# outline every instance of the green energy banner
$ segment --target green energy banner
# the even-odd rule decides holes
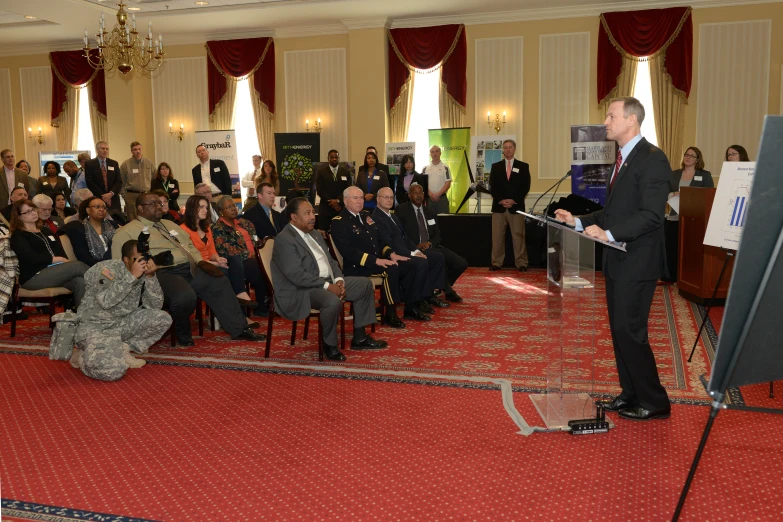
[[[452,183],[447,195],[449,202],[449,212],[455,212],[459,206],[470,186],[470,182],[465,153],[468,149],[470,142],[470,127],[465,128],[429,129],[429,142],[430,148],[435,145],[439,146],[442,152],[441,161],[448,166],[452,176]],[[467,206],[463,206],[461,213],[467,213]],[[417,170],[421,171],[421,166]]]
[[[276,157],[278,161],[277,168],[280,179],[280,196],[288,196],[290,190],[303,192],[307,196],[313,184],[313,164],[320,161],[320,133],[312,133],[275,133],[275,143]]]

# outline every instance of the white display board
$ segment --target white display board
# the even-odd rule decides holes
[[[402,167],[401,162],[404,155],[410,155],[415,157],[415,142],[395,142],[393,143],[386,143],[386,153],[385,162],[389,168],[388,175],[398,175]],[[421,172],[421,166],[416,170]],[[379,158],[380,162],[385,158]]]
[[[755,162],[724,162],[721,172],[703,244],[731,250],[737,250],[744,225],[750,200],[751,189],[756,166]]]
[[[68,161],[73,161],[78,167],[79,163],[77,159],[78,155],[84,152],[88,153],[91,152],[86,150],[80,151],[76,151],[68,151],[46,152],[39,152],[39,164],[42,171],[37,173],[37,177],[43,176],[43,165],[49,161],[54,161],[60,165],[63,177],[67,177],[62,170],[64,163]]]
[[[224,161],[229,171],[231,177],[232,189],[232,196],[239,199],[241,194],[239,166],[238,161],[236,135],[234,130],[217,130],[213,131],[195,131],[197,145],[203,145],[209,150],[210,158],[214,160],[219,159]]]

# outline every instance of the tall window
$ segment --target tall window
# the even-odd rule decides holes
[[[416,142],[415,158],[417,171],[421,171],[423,167],[429,164],[429,140],[428,133],[429,129],[436,129],[440,128],[439,102],[440,72],[437,70],[429,72],[415,72],[414,85],[412,96],[411,112],[408,136],[408,141]]]
[[[93,135],[90,114],[90,101],[87,87],[76,90],[78,94],[76,131],[77,133],[76,150],[84,150],[89,151],[91,157],[95,157],[95,152],[94,147],[95,143]]]
[[[250,90],[251,87],[248,78],[237,82],[237,90],[235,102],[234,117],[234,127],[236,138],[240,181],[246,173],[253,169],[252,156],[260,153],[255,124],[254,114]],[[247,189],[242,187],[242,199],[244,200]]]
[[[633,96],[641,102],[645,109],[645,117],[641,129],[642,134],[648,141],[654,145],[658,145],[653,107],[653,99],[652,95],[650,70],[648,61],[645,60],[637,62],[637,73]]]

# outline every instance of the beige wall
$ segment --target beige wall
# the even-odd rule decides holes
[[[284,52],[294,50],[346,48],[348,93],[348,151],[341,151],[345,160],[360,160],[366,145],[373,144],[381,147],[386,140],[388,126],[387,117],[388,97],[385,71],[387,63],[385,29],[351,30],[346,34],[300,38],[276,38],[276,119],[275,128],[277,132],[298,131],[303,129],[286,129],[285,106]],[[485,121],[475,122],[475,39],[522,35],[524,39],[523,107],[524,120],[522,126],[523,159],[529,163],[534,177],[531,192],[541,192],[550,185],[551,180],[537,180],[539,140],[538,108],[540,35],[582,32],[590,33],[590,123],[601,123],[604,117],[596,99],[596,53],[599,20],[597,16],[579,18],[466,26],[468,50],[466,126],[472,126],[477,134],[486,134]],[[108,122],[112,156],[120,160],[129,155],[128,144],[135,139],[144,143],[148,156],[155,157],[153,131],[161,132],[167,129],[168,121],[152,122],[151,81],[134,77],[130,82],[115,76],[107,79]],[[693,86],[685,114],[685,145],[693,144],[696,136],[696,113],[698,90],[698,58],[699,24],[764,19],[772,19],[768,113],[780,113],[781,85],[781,64],[783,57],[783,3],[773,3],[693,10],[694,29]],[[22,121],[22,97],[19,80],[19,67],[48,65],[48,55],[2,57],[2,67],[10,69],[15,138],[14,149],[23,152],[27,123]],[[167,47],[168,56],[172,58],[206,55],[203,44]],[[748,144],[751,149],[757,144]]]

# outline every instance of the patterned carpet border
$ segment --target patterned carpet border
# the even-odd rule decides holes
[[[706,317],[706,321],[704,327],[701,338],[707,355],[711,363],[714,361],[718,338],[718,332],[709,316],[706,315],[706,307],[692,302],[690,304],[696,323],[697,328],[702,326],[702,318]],[[730,388],[726,390],[727,398],[726,402],[730,404],[744,406],[746,404],[740,388]],[[689,346],[688,351],[691,351]]]
[[[3,517],[13,517],[28,520],[36,520],[50,522],[90,521],[101,522],[155,522],[154,520],[123,516],[48,505],[3,498],[1,501]]]

